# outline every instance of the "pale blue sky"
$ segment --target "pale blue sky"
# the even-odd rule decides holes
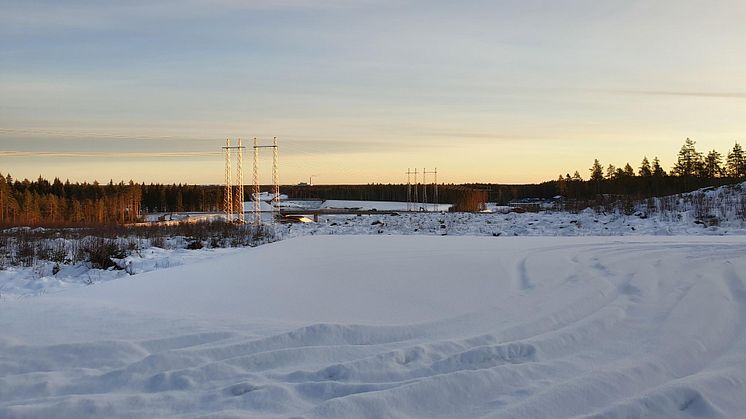
[[[318,173],[317,182],[400,182],[407,167],[438,167],[443,181],[527,182],[556,178],[557,174],[579,170],[585,176],[594,158],[619,165],[658,155],[667,166],[687,136],[696,140],[702,152],[714,148],[726,153],[735,141],[746,142],[746,2],[740,1],[373,1],[81,1],[0,1],[0,170],[18,177],[55,176],[77,180],[134,179],[140,181],[219,183],[223,175],[219,148],[225,137],[280,137],[283,183],[296,183]]]

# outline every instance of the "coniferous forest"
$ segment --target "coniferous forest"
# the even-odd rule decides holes
[[[725,154],[710,149],[706,154],[697,150],[695,141],[687,138],[677,155],[675,165],[667,171],[661,165],[658,157],[649,158],[645,155],[637,165],[626,162],[623,166],[605,165],[596,159],[587,170],[586,178],[577,170],[546,182],[522,185],[474,184],[461,185],[443,184],[438,186],[439,203],[451,203],[460,210],[476,210],[486,200],[504,204],[517,199],[563,197],[571,200],[588,202],[612,196],[623,196],[627,199],[637,199],[681,193],[709,186],[717,186],[746,180],[746,155],[738,142]],[[143,213],[193,211],[219,211],[222,207],[223,187],[219,185],[155,184],[121,183],[73,183],[56,178],[51,182],[41,177],[34,181],[14,179],[11,174],[0,175],[0,225],[48,225],[52,226],[122,224],[138,221]],[[407,201],[407,184],[368,184],[364,185],[314,185],[282,186],[281,191],[293,198],[399,201]],[[433,202],[434,190],[431,184],[427,191],[429,202]]]

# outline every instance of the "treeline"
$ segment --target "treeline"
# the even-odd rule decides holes
[[[559,195],[579,202],[591,203],[621,194],[627,199],[637,199],[681,193],[704,187],[734,183],[746,179],[746,157],[741,146],[737,143],[724,155],[713,149],[705,154],[696,150],[695,142],[687,138],[678,155],[674,166],[667,173],[656,156],[651,160],[644,156],[637,168],[628,163],[623,166],[605,165],[596,159],[589,169],[589,177],[586,181],[579,171],[559,176],[556,180],[525,185],[469,184],[464,185],[438,184],[438,203],[450,203],[460,210],[470,211],[479,210],[485,201],[504,203],[523,198],[550,198]],[[121,183],[72,183],[55,178],[52,183],[40,177],[35,181],[15,180],[9,175],[0,177],[0,225],[50,225],[123,224],[139,220],[142,214],[155,212],[218,211],[222,209],[223,187],[219,185],[153,184]],[[415,185],[397,184],[369,184],[365,185],[343,185],[283,186],[280,191],[293,198],[386,201],[407,202],[409,195],[413,201],[435,203],[435,185],[417,185],[416,200],[414,191]],[[247,186],[244,200],[250,199],[250,190]],[[270,191],[270,186],[263,186],[262,191]]]
[[[215,185],[191,185],[173,184],[169,185],[157,184],[152,184],[146,185],[144,184],[140,186],[142,193],[142,211],[145,213],[164,212],[203,211],[222,211],[224,186]]]
[[[124,183],[73,183],[56,178],[51,182],[41,177],[34,181],[16,180],[9,174],[0,178],[0,225],[6,226],[17,225],[50,226],[123,224],[140,221],[143,213],[218,211],[222,210],[224,187],[219,185],[152,184]],[[407,201],[407,185],[374,184],[370,185],[328,185],[308,187],[296,186],[282,187],[282,192],[294,198],[400,201]],[[451,203],[460,210],[471,211],[482,209],[488,197],[487,189],[460,185],[438,185],[438,203]],[[435,185],[417,185],[418,202],[435,202]],[[414,201],[415,185],[411,185],[410,192]],[[250,190],[247,186],[245,200],[250,200]],[[263,186],[262,190],[269,192],[270,186]]]
[[[493,202],[504,203],[527,198],[551,198],[557,196],[579,201],[586,201],[590,206],[613,196],[624,196],[627,200],[632,200],[683,193],[705,187],[726,185],[746,180],[746,157],[741,145],[737,143],[724,155],[713,149],[706,154],[696,151],[696,142],[687,138],[677,156],[675,165],[668,172],[663,168],[657,156],[651,159],[643,157],[638,166],[634,168],[629,162],[619,167],[612,164],[605,166],[597,159],[590,165],[588,178],[584,179],[580,171],[559,176],[556,180],[533,184],[516,185],[474,184],[473,187],[489,190],[489,200]]]
[[[78,183],[62,182],[57,178],[52,182],[40,177],[35,181],[15,181],[10,174],[6,176],[0,175],[0,225],[34,225],[93,224],[122,223],[135,221],[139,218],[141,202],[141,186],[132,182],[126,184],[122,182],[118,184]]]
[[[121,224],[139,221],[143,213],[156,212],[201,211],[218,211],[222,206],[223,187],[219,186],[185,185],[139,184],[133,182],[100,184],[96,182],[72,183],[55,178],[52,182],[40,177],[35,181],[23,180],[16,180],[9,174],[5,176],[0,175],[0,225],[39,225],[44,226]]]
[[[687,137],[677,156],[676,162],[668,173],[662,166],[657,156],[651,161],[645,155],[637,167],[633,167],[628,161],[622,168],[609,164],[605,168],[597,158],[589,169],[589,179],[585,181],[577,170],[573,175],[560,175],[555,183],[558,195],[578,199],[588,199],[601,195],[623,195],[633,198],[640,198],[676,194],[710,186],[718,186],[738,182],[746,179],[746,157],[740,144],[736,143],[726,156],[715,150],[710,150],[707,154],[697,151],[695,142]]]

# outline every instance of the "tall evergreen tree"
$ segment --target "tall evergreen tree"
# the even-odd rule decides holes
[[[704,160],[702,177],[710,179],[713,179],[717,177],[721,177],[723,175],[722,160],[722,155],[715,150],[711,150],[707,155]]]
[[[727,159],[727,174],[731,177],[738,179],[746,176],[746,157],[740,144],[736,142],[732,149],[728,154]]]
[[[617,170],[613,164],[609,164],[606,171],[606,178],[610,180],[614,179],[616,176],[616,174]]]
[[[626,177],[634,177],[635,175],[634,168],[633,170],[632,166],[628,163],[627,162],[623,170],[623,176]]]
[[[684,144],[679,152],[677,162],[673,168],[672,173],[678,176],[689,177],[700,174],[701,169],[703,165],[703,158],[701,153],[697,152],[695,146],[696,142],[687,137]]]
[[[0,224],[3,224],[6,220],[6,215],[8,210],[11,193],[11,190],[6,181],[5,177],[0,173]]]
[[[560,174],[557,181],[559,193],[561,195],[565,195],[567,190],[567,187],[565,179],[562,174]]]
[[[663,169],[657,156],[655,156],[653,161],[652,170],[652,175],[655,177],[662,177],[666,176],[666,173],[664,169]]]
[[[645,156],[642,161],[638,172],[639,176],[644,177],[648,177],[652,176],[652,172],[650,163],[647,157]]]
[[[591,173],[590,180],[593,181],[599,182],[599,181],[603,180],[603,168],[598,159],[595,159],[593,164],[591,168],[589,169]]]

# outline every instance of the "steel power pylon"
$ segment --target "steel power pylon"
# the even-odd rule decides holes
[[[253,224],[261,224],[261,206],[260,193],[258,169],[259,149],[257,143],[257,139],[255,136],[253,139],[253,180],[252,178],[253,186],[252,191],[253,213],[254,217]]]
[[[438,211],[438,196],[437,173],[437,167],[432,171],[427,171],[423,168],[423,207],[427,210],[427,184],[425,180],[425,174],[434,174],[434,183],[433,181],[434,189],[434,206],[433,204],[434,211]]]
[[[415,172],[413,172],[408,168],[406,173],[407,175],[407,211],[411,211],[412,209],[412,193],[411,176],[412,174],[416,174],[416,170]]]
[[[413,202],[416,206],[419,200],[418,197],[418,190],[419,186],[418,179],[418,173],[417,168],[415,168],[414,173],[414,187],[413,198]],[[419,208],[415,208],[416,211]]]
[[[234,204],[236,208],[237,217],[237,221],[241,223],[245,223],[244,202],[244,183],[243,160],[243,151],[245,147],[242,146],[242,141],[239,137],[236,149],[238,162],[237,169],[237,187],[235,193]]]
[[[420,185],[418,181],[418,170],[416,167],[413,172],[409,167],[406,172],[407,176],[407,210],[410,211],[414,210],[417,211],[428,211],[428,192],[427,175],[430,174],[434,175],[433,186],[433,211],[437,211],[439,209],[438,182],[437,177],[438,171],[436,167],[433,171],[429,171],[425,168],[422,169],[422,187],[421,196],[418,197],[419,193]],[[412,175],[414,175],[414,184],[412,184]]]
[[[253,181],[254,223],[258,225],[261,224],[261,203],[259,179],[258,173],[259,155],[259,150],[263,148],[273,148],[273,161],[272,176],[273,180],[272,215],[273,223],[280,211],[279,178],[279,147],[277,141],[277,137],[274,137],[272,145],[259,145],[257,139],[254,137],[253,151],[254,149]]]
[[[281,206],[281,201],[279,183],[279,148],[277,142],[277,137],[273,137],[273,166],[272,170],[273,186],[273,221],[279,218]]]
[[[242,223],[245,221],[243,209],[243,196],[244,192],[243,185],[244,181],[243,172],[243,148],[241,139],[238,139],[238,146],[231,146],[231,139],[226,139],[226,145],[222,147],[225,151],[225,186],[223,207],[227,222],[234,222],[234,214],[238,215],[235,220]],[[235,192],[232,183],[232,177],[231,158],[233,150],[236,150],[238,164],[236,176],[236,180],[238,184]]]

